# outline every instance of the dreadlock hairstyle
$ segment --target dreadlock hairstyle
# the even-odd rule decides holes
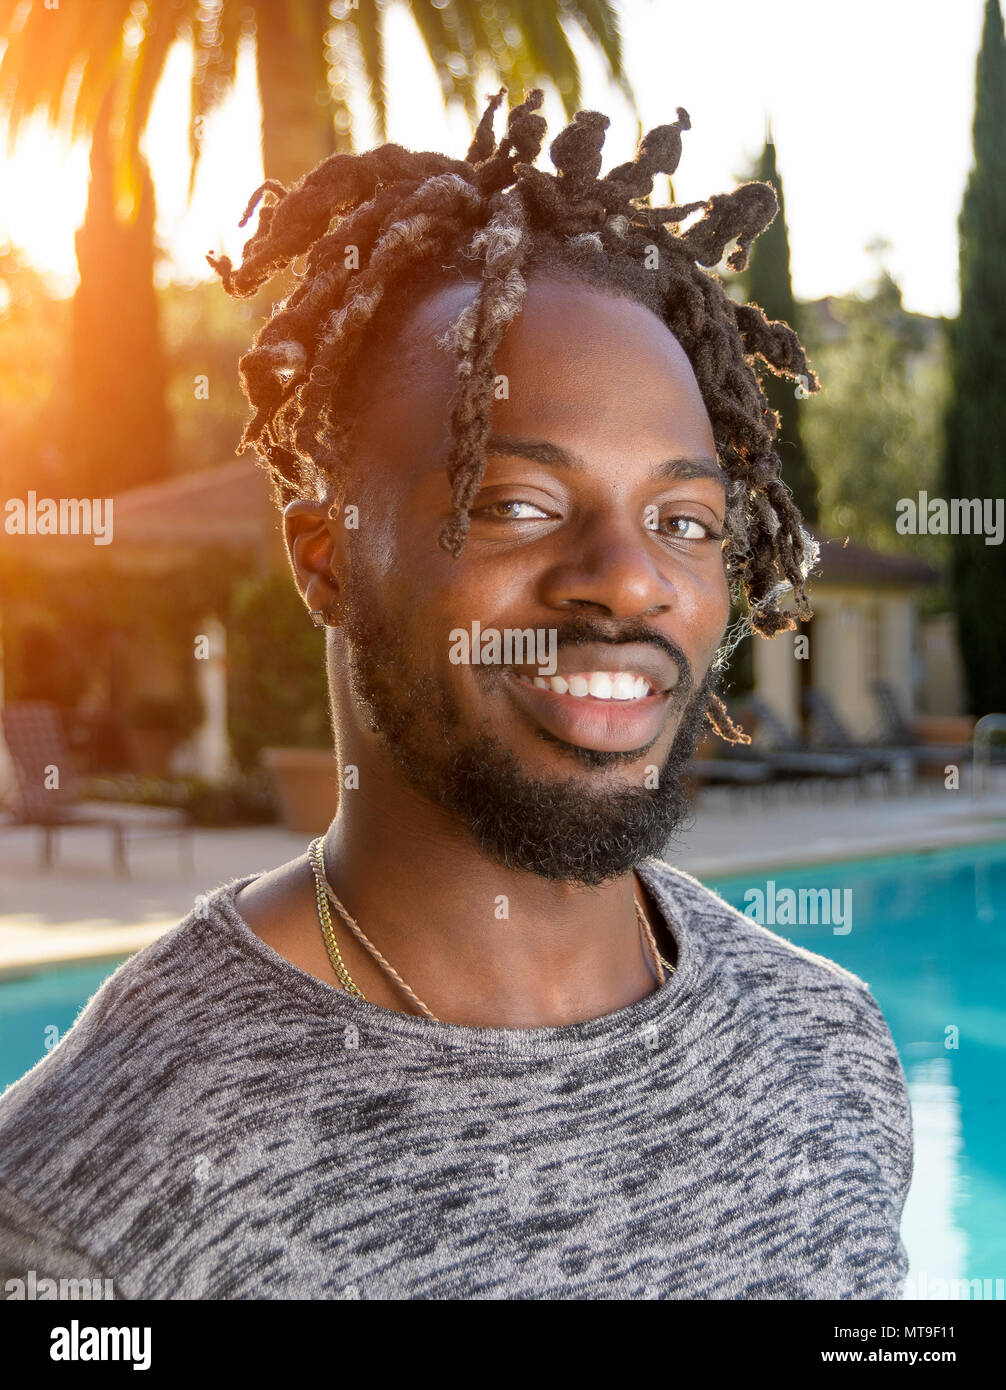
[[[477,281],[477,292],[451,331],[458,372],[447,467],[453,512],[439,535],[440,546],[457,557],[465,542],[471,506],[483,482],[495,381],[493,357],[506,329],[520,313],[531,271],[571,276],[638,300],[657,314],[680,342],[695,372],[728,485],[727,566],[736,597],[747,600],[745,627],[767,637],[796,626],[779,602],[791,592],[798,619],[811,616],[804,585],[818,552],[782,479],[774,441],[780,421],[762,392],[758,364],[814,393],[820,386],[795,331],[783,321],[769,320],[758,305],[735,303],[714,270],[736,239],[726,265],[743,271],[751,245],[777,214],[778,200],[770,184],[747,181],[731,193],[677,206],[649,207],[654,177],[676,172],[690,116],[679,107],[675,123],[656,127],[643,138],[634,159],[599,177],[607,116],[584,110],[549,145],[555,175],[533,167],[547,132],[539,89],[510,109],[504,138],[496,142],[493,118],[507,91],[492,94],[463,161],[386,144],[364,155],[333,154],[289,188],[269,179],[254,192],[241,219],[243,227],[261,201],[258,224],[236,269],[227,256],[207,258],[232,297],[247,298],[306,252],[308,261],[293,292],[276,306],[240,363],[243,387],[253,409],[237,452],[252,444],[272,478],[277,505],[306,494],[328,495],[344,466],[353,425],[347,397],[355,365],[366,345],[398,320],[421,291],[448,273]],[[743,737],[714,696],[707,715],[716,732],[731,742]],[[702,216],[680,229],[701,208]]]

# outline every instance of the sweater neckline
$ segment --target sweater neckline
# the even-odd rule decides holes
[[[258,969],[271,975],[288,992],[297,994],[341,1030],[352,1023],[363,1033],[437,1052],[495,1055],[501,1057],[545,1058],[604,1051],[635,1036],[642,1046],[656,1047],[653,1031],[683,1004],[701,974],[702,938],[691,928],[681,902],[672,896],[658,868],[668,868],[658,860],[645,860],[635,866],[677,945],[677,966],[662,985],[626,1007],[595,1018],[562,1025],[525,1029],[480,1027],[430,1020],[418,1015],[401,1013],[353,996],[334,984],[327,984],[292,963],[261,939],[251,928],[235,905],[236,894],[260,875],[252,874],[227,882],[208,898],[201,919],[226,936]]]

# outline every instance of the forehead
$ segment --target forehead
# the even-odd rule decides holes
[[[630,298],[576,282],[543,276],[530,279],[520,315],[507,328],[494,356],[493,429],[499,432],[557,443],[585,455],[616,457],[627,449],[666,457],[669,452],[716,457],[713,433],[693,369],[679,341],[652,311]],[[442,462],[450,443],[450,415],[457,384],[454,349],[441,341],[475,297],[478,286],[466,280],[442,285],[424,295],[398,325],[392,354],[368,364],[367,404],[360,423],[363,437],[399,455],[404,443],[415,464],[419,451]]]

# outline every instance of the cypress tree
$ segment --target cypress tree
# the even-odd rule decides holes
[[[772,184],[777,194],[779,209],[770,226],[755,240],[747,269],[738,277],[745,299],[760,305],[770,319],[783,319],[801,334],[800,314],[792,289],[789,243],[782,183],[777,167],[775,148],[769,128],[760,159],[747,177]],[[768,407],[779,414],[780,422],[776,443],[783,477],[806,521],[816,525],[819,518],[817,484],[802,441],[799,422],[799,402],[793,383],[779,378],[766,370],[758,372]],[[749,638],[736,647],[723,678],[723,689],[727,696],[741,697],[755,687],[753,643]],[[744,615],[736,608],[732,613],[732,621]]]
[[[951,396],[947,414],[943,485],[945,498],[1003,498],[1006,494],[1006,39],[998,0],[986,0],[981,48],[977,59],[975,112],[973,129],[974,159],[959,218],[960,315],[950,329]],[[1006,575],[1002,545],[986,545],[982,536],[951,536],[950,578],[966,680],[973,714],[1006,711],[1006,605],[1002,602]]]
[[[793,292],[790,267],[790,253],[782,181],[777,169],[775,144],[769,131],[754,179],[772,184],[778,196],[779,210],[773,222],[756,241],[742,282],[747,299],[759,305],[771,319],[784,319],[800,334],[800,313]],[[818,522],[817,483],[801,437],[799,414],[800,407],[793,383],[776,377],[767,371],[762,376],[762,388],[771,409],[779,413],[781,422],[777,443],[782,476],[807,521]]]

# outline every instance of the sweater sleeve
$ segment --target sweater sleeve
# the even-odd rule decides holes
[[[862,984],[861,994],[877,1045],[880,1066],[874,1077],[873,1097],[874,1111],[883,1141],[882,1158],[892,1183],[899,1220],[912,1181],[914,1166],[914,1141],[912,1117],[906,1076],[891,1033],[879,1005],[867,986]]]
[[[80,1280],[90,1280],[92,1289],[99,1283],[103,1300],[120,1298],[107,1274],[93,1258],[78,1247],[56,1222],[33,1207],[6,1185],[0,1183],[0,1289],[7,1300],[26,1297],[24,1288],[19,1289],[19,1283],[38,1285],[44,1280],[54,1280],[59,1298],[80,1298]]]

